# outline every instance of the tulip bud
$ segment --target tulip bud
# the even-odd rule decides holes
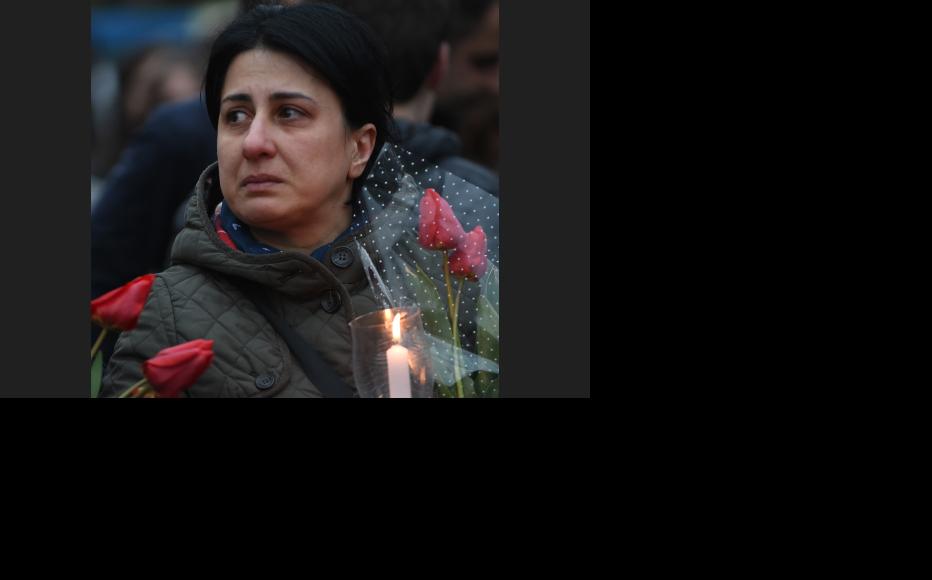
[[[196,339],[173,347],[164,349],[143,364],[143,374],[149,383],[161,397],[177,397],[179,393],[192,385],[207,368],[212,361],[214,354],[212,350],[213,340]]]
[[[113,328],[121,330],[128,330],[135,328],[151,289],[155,276],[154,274],[146,274],[135,279],[122,286],[99,297],[91,302],[91,317],[94,322],[105,328]]]
[[[419,240],[420,245],[430,250],[441,250],[454,249],[462,240],[465,236],[464,229],[455,215],[449,203],[444,199],[432,188],[428,188],[420,201]]]
[[[486,252],[487,244],[485,233],[481,226],[476,226],[463,240],[454,252],[449,257],[450,275],[469,278],[474,281],[481,277],[486,272],[487,266]]]

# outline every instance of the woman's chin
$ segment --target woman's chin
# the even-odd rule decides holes
[[[272,200],[250,200],[245,203],[231,205],[231,209],[236,216],[242,221],[251,227],[256,227],[266,229],[270,229],[277,223],[281,222],[288,214],[281,204],[272,202]]]

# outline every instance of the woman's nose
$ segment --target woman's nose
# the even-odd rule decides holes
[[[251,123],[243,143],[243,156],[249,159],[259,158],[263,156],[273,156],[276,150],[273,140],[265,123],[257,117]]]

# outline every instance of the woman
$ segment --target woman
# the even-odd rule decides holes
[[[213,46],[205,80],[207,107],[217,132],[218,162],[204,170],[188,209],[186,225],[172,249],[172,267],[157,276],[136,328],[122,334],[106,372],[103,394],[116,395],[140,380],[142,363],[163,348],[200,338],[214,339],[214,362],[185,394],[194,397],[318,397],[352,389],[350,319],[378,308],[365,276],[353,239],[361,232],[362,212],[354,212],[355,192],[372,167],[391,124],[391,97],[382,48],[366,25],[336,7],[319,4],[294,7],[262,6],[238,18],[220,35]]]

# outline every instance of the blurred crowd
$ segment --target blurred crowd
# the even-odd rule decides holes
[[[213,35],[234,17],[239,7],[238,0],[211,2],[131,0],[117,1],[94,0],[92,4],[91,33],[91,92],[92,118],[91,193],[92,207],[99,198],[105,180],[132,136],[139,130],[152,111],[160,105],[197,97],[200,92],[206,58]]]
[[[130,142],[153,112],[161,105],[198,98],[210,44],[217,33],[241,11],[260,3],[277,3],[272,0],[92,0],[91,42],[92,54],[91,83],[92,111],[91,200],[92,210],[99,201],[111,172]],[[449,16],[444,36],[450,47],[448,66],[436,89],[436,99],[430,119],[431,124],[450,129],[461,139],[460,155],[494,171],[498,169],[499,0],[452,0],[449,4],[439,1],[438,9],[449,8]]]

